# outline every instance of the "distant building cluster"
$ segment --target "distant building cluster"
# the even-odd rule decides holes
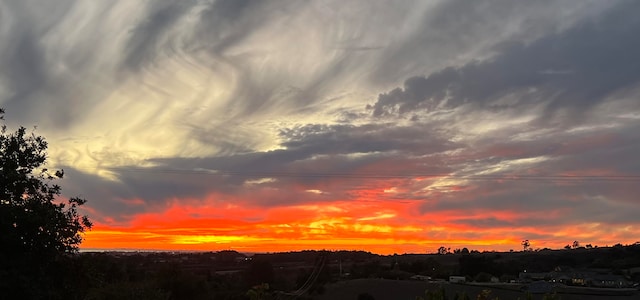
[[[558,283],[566,285],[587,287],[610,288],[630,288],[634,286],[634,282],[628,280],[625,276],[621,275],[606,273],[600,270],[596,270],[584,269],[578,270],[566,267],[559,267],[550,272],[519,272],[519,281],[523,283],[528,283],[542,281],[552,283]]]

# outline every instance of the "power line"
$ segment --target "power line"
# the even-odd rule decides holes
[[[278,293],[278,299],[281,296],[286,296],[293,297],[293,299],[297,299],[300,296],[306,293],[311,289],[318,279],[325,265],[327,259],[325,254],[321,253],[315,264],[311,274],[305,282],[300,288],[295,291],[287,293],[288,292],[282,292]]]

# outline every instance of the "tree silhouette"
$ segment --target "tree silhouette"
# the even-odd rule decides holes
[[[530,247],[531,247],[530,241],[528,239],[521,241],[521,245],[523,246],[523,251],[527,251],[531,249]]]
[[[47,142],[43,137],[27,132],[23,126],[13,132],[8,132],[7,127],[3,124],[0,131],[0,218],[0,289],[4,294],[23,299],[36,298],[55,298],[50,293],[60,280],[61,270],[54,264],[63,254],[76,252],[82,240],[81,234],[91,227],[91,223],[86,216],[81,216],[76,209],[87,201],[80,198],[71,198],[65,201],[57,199],[61,192],[61,187],[50,182],[63,176],[63,170],[51,172],[45,168],[47,157]],[[4,120],[4,110],[0,108],[0,120]]]

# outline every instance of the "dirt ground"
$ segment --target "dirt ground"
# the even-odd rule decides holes
[[[470,299],[476,299],[476,296],[486,287],[456,284],[413,281],[405,281],[378,279],[359,279],[355,280],[343,281],[327,285],[323,295],[315,296],[314,299],[325,300],[356,300],[361,293],[367,293],[373,296],[377,300],[415,300],[417,296],[424,296],[427,289],[435,290],[440,286],[444,287],[447,296],[451,299],[455,296],[456,292],[466,292]],[[564,294],[559,294],[561,300],[603,300],[607,299],[620,300],[636,300],[640,299],[640,294],[636,293],[635,295],[623,296],[607,296]],[[491,295],[491,299],[497,297],[501,300],[507,300],[526,299],[524,292],[506,290],[502,289],[492,289]],[[538,300],[542,299],[543,295],[533,295],[533,300]]]

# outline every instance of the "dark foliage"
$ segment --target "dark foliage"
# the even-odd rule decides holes
[[[63,176],[63,171],[50,171],[45,168],[47,157],[47,141],[42,137],[29,132],[22,126],[14,132],[9,132],[4,124],[0,132],[0,223],[0,290],[22,299],[57,298],[64,296],[64,260],[64,255],[77,252],[77,248],[82,240],[82,233],[92,225],[86,216],[81,216],[76,209],[87,201],[79,198],[71,198],[66,201],[59,201],[58,197],[61,193],[61,187],[51,182]],[[0,109],[0,119],[3,119],[4,110]]]
[[[371,294],[367,293],[363,293],[359,294],[357,299],[360,300],[375,300],[375,299]]]

